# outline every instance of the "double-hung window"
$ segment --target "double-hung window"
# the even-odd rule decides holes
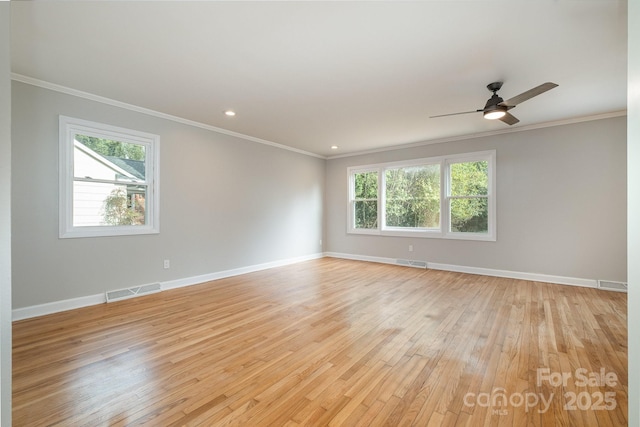
[[[397,166],[390,166],[384,169],[384,198],[385,204],[383,225],[386,230],[438,230],[440,226],[440,197],[441,193],[440,176],[440,164],[424,162],[413,165]]]
[[[479,234],[488,233],[490,224],[489,217],[489,160],[476,160],[472,158],[465,160],[456,159],[448,163],[447,197],[449,214],[449,233],[468,233]]]
[[[355,167],[348,168],[349,184],[349,198],[348,229],[349,233],[479,240],[496,240],[495,207],[495,151],[480,152]]]
[[[159,155],[159,136],[147,133],[68,117],[60,116],[59,165],[59,226],[61,238],[107,236],[159,233],[159,228]]]
[[[351,209],[353,213],[353,227],[362,232],[369,230],[377,230],[378,226],[378,212],[379,208],[378,199],[378,170],[373,170],[369,171],[365,170],[361,170],[353,174],[353,185],[352,187],[353,195],[351,203]]]

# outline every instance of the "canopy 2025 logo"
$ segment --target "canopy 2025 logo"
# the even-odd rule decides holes
[[[525,413],[535,409],[538,413],[544,413],[548,411],[555,396],[553,391],[547,396],[541,392],[518,392],[508,393],[506,389],[501,387],[495,387],[489,392],[474,393],[470,392],[464,396],[464,405],[470,407],[477,406],[491,408],[493,415],[507,415],[510,408],[524,407]],[[601,368],[599,372],[591,372],[584,368],[579,368],[572,372],[553,372],[548,368],[537,368],[536,386],[541,387],[546,385],[556,388],[567,388],[571,383],[575,388],[614,387],[618,385],[618,378],[615,372],[607,372],[605,368]],[[564,399],[563,410],[613,410],[617,407],[616,392],[612,391],[598,391],[590,392],[586,390],[581,392],[571,391],[565,391],[562,395]]]
[[[549,368],[537,368],[537,385],[540,386],[546,383],[553,387],[567,387],[572,379],[574,387],[615,387],[618,383],[618,378],[616,373],[612,372],[607,372],[605,368],[600,368],[600,372],[590,372],[584,368],[579,368],[575,370],[572,376],[572,372],[551,372]],[[616,392],[612,391],[601,391],[589,392],[585,390],[577,393],[573,391],[568,391],[563,394],[565,399],[564,410],[613,410],[617,407]]]

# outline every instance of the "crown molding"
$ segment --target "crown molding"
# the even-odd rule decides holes
[[[152,116],[242,139],[312,157],[328,160],[348,157],[420,147],[428,145],[458,141],[533,130],[623,116],[628,115],[626,110],[617,111],[594,115],[577,117],[568,119],[541,123],[501,130],[439,138],[417,142],[384,147],[376,149],[358,151],[330,156],[325,156],[255,137],[172,115],[134,105],[38,79],[16,73],[11,73],[12,80],[54,91]]]
[[[466,140],[505,134],[515,133],[533,130],[578,123],[618,117],[627,115],[627,110],[621,110],[612,112],[594,115],[584,116],[561,120],[534,124],[508,129],[471,134],[458,135],[449,137],[439,138],[424,141],[384,147],[376,149],[366,150],[359,151],[326,157],[327,160],[391,151],[420,147],[428,145],[458,141]]]
[[[313,153],[270,141],[206,124],[153,110],[86,92],[56,84],[34,78],[16,73],[11,73],[12,80],[31,85],[77,97],[128,110],[171,121],[239,138],[261,144],[317,158],[326,159],[326,157]]]

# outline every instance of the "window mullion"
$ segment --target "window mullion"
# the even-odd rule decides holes
[[[449,165],[446,159],[442,159],[441,162],[440,179],[441,183],[440,214],[440,232],[444,234],[450,230],[450,213],[449,196],[451,192],[450,186],[449,169]]]
[[[487,198],[490,196],[486,195],[477,195],[459,196],[453,196],[449,195],[448,198],[449,199],[472,199],[476,198],[477,199],[483,198]]]
[[[148,181],[122,181],[116,180],[98,179],[78,177],[74,177],[73,180],[75,182],[81,182],[100,183],[117,185],[121,186],[122,185],[130,186],[128,185],[143,186],[149,186]]]
[[[382,230],[386,229],[386,169],[382,168],[378,168],[378,200],[379,198],[378,207],[378,229]]]

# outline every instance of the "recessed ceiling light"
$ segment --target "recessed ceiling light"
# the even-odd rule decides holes
[[[224,111],[224,114],[229,117],[234,117],[236,114],[236,112],[232,110],[228,110]]]
[[[338,146],[336,145],[332,145],[330,148],[333,150],[337,150],[338,148]]]

